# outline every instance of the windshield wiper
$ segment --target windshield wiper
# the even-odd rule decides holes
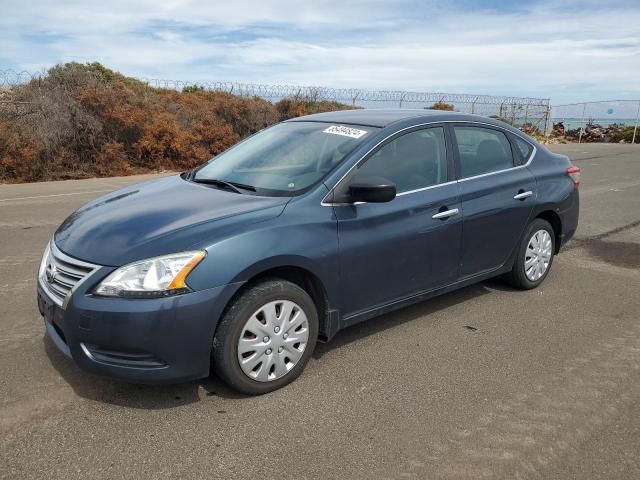
[[[256,187],[249,185],[236,182],[227,182],[229,181],[226,182],[236,187],[244,190],[248,190],[254,192],[256,192]]]
[[[241,189],[228,182],[222,180],[214,179],[204,179],[194,178],[190,181],[197,183],[213,185],[226,188],[227,189],[233,191],[237,193],[243,193]]]
[[[190,178],[195,183],[207,184],[214,185],[224,187],[228,189],[237,193],[243,193],[242,189],[243,190],[256,191],[255,187],[234,182],[224,181],[226,180],[203,178]]]

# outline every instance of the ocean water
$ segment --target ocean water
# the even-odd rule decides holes
[[[605,118],[587,119],[583,121],[579,118],[552,118],[553,123],[563,122],[565,129],[570,130],[579,128],[582,126],[586,125],[589,120],[591,123],[599,125],[605,127],[615,123],[622,126],[634,126],[636,121],[635,119],[627,119]],[[550,127],[552,126],[550,123]]]

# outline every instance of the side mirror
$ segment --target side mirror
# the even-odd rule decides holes
[[[396,187],[394,183],[382,177],[367,177],[362,179],[355,179],[349,186],[350,199],[354,202],[383,203],[392,201],[396,196]]]

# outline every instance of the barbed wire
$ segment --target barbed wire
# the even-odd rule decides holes
[[[550,117],[550,99],[541,98],[436,92],[405,91],[401,90],[380,90],[315,86],[309,86],[213,81],[190,81],[148,78],[136,78],[150,89],[164,89],[179,91],[187,89],[223,92],[244,97],[258,97],[274,102],[291,98],[304,101],[333,101],[348,104],[355,107],[376,108],[386,107],[397,108],[429,108],[433,105],[439,103],[450,105],[456,111],[500,118],[514,125],[533,126],[535,130],[546,133]],[[0,70],[0,100],[11,100],[10,93],[22,84],[33,83],[40,85],[48,79],[47,71],[33,73],[28,71]],[[31,112],[26,106],[15,104],[11,106],[13,113]],[[99,82],[105,79],[97,73],[96,78]],[[8,110],[7,105],[0,105],[3,110]]]
[[[9,69],[10,70],[0,70],[0,87],[11,87],[30,82],[36,79],[42,78],[44,74],[40,72],[18,71],[13,70]]]
[[[549,98],[541,98],[395,90],[381,90],[276,84],[268,84],[216,81],[192,81],[146,78],[136,78],[150,89],[183,91],[188,89],[222,92],[245,97],[257,97],[275,101],[291,98],[304,101],[334,101],[361,107],[428,108],[437,103],[449,104],[457,111],[497,117],[526,130],[530,130],[547,135],[558,121],[564,122],[566,128],[583,128],[594,121],[604,123],[619,123],[623,125],[635,125],[634,136],[640,122],[640,100],[608,100],[552,105]],[[30,102],[20,101],[18,86],[35,83],[36,87],[43,86],[49,75],[46,70],[38,72],[8,70],[0,70],[0,111],[14,115],[28,115],[37,111],[37,105],[31,106]],[[95,80],[108,83],[105,77],[97,73]]]
[[[207,82],[153,79],[141,79],[152,87],[179,90],[190,87],[196,87],[214,91],[222,91],[242,96],[256,96],[269,99],[278,99],[290,97],[302,97],[355,103],[359,101],[364,102],[423,103],[432,102],[482,104],[500,105],[507,104],[549,106],[549,99],[505,96],[497,96],[435,92],[422,92],[398,90],[379,90],[309,86],[246,83],[232,82]]]
[[[241,96],[253,96],[269,99],[280,99],[292,97],[345,102],[349,102],[355,105],[359,102],[386,102],[399,104],[406,103],[432,103],[441,102],[453,104],[509,105],[549,107],[549,99],[522,97],[481,95],[437,92],[424,92],[397,90],[380,90],[290,85],[211,81],[189,81],[147,78],[138,79],[153,88],[169,89],[181,91],[185,88],[194,87],[201,88],[205,90],[225,92]],[[46,76],[46,72],[35,72],[8,70],[0,70],[0,86],[12,87],[42,79]]]

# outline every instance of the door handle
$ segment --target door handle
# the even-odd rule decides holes
[[[533,195],[533,192],[531,191],[521,191],[513,197],[514,199],[519,200],[523,200]]]
[[[459,209],[455,208],[437,213],[432,216],[433,219],[446,219],[453,216],[457,215],[459,213]]]

